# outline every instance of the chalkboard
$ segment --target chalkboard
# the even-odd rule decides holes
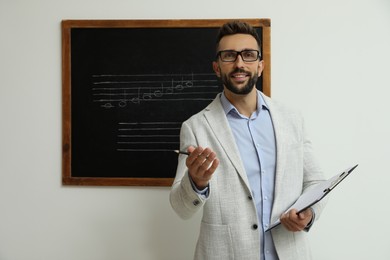
[[[218,28],[229,20],[63,20],[62,25],[63,103],[63,185],[170,186],[175,175],[178,156],[172,151],[179,148],[179,133],[182,122],[208,105],[223,88],[212,70],[212,62],[215,58],[215,39]],[[257,88],[270,96],[270,19],[243,19],[256,28],[263,41],[262,50],[262,57],[265,62],[265,70]]]

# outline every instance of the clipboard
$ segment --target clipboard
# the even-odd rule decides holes
[[[315,204],[321,200],[326,196],[342,181],[358,166],[358,164],[354,166],[347,169],[340,174],[338,174],[327,180],[316,185],[300,196],[294,204],[285,211],[286,212],[293,208],[297,210],[297,214],[305,210]],[[280,219],[270,225],[266,232],[281,224]]]

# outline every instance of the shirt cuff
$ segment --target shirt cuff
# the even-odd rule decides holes
[[[311,207],[310,209],[312,212],[312,218],[311,220],[304,229],[305,231],[309,231],[312,226],[314,223],[315,217],[315,213],[313,209]]]
[[[209,186],[208,186],[201,190],[198,189],[192,179],[190,175],[189,176],[190,182],[194,191],[198,194],[202,196],[204,198],[208,198],[209,194]]]

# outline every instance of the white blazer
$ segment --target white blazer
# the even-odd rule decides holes
[[[220,163],[209,184],[209,195],[206,199],[194,192],[189,179],[188,170],[185,164],[186,156],[180,155],[175,179],[170,194],[170,201],[173,208],[181,218],[188,219],[203,207],[203,214],[194,260],[260,260],[260,234],[255,225],[259,226],[256,210],[247,176],[236,144],[220,101],[220,93],[205,109],[193,116],[182,124],[180,136],[181,141],[180,148],[185,151],[189,145],[209,147],[215,151]],[[279,218],[284,211],[310,186],[324,180],[322,173],[312,153],[312,146],[305,133],[302,116],[276,103],[269,98],[262,94],[269,108],[275,132],[277,152],[275,192],[271,218],[271,222]],[[307,232],[289,232],[284,227],[280,226],[272,230],[273,240],[280,260],[298,260],[312,259],[307,241]],[[313,206],[316,218],[320,216],[325,200]]]

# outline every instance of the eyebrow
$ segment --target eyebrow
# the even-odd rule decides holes
[[[238,51],[233,49],[219,50],[222,51],[231,51],[235,52],[250,51],[261,51],[257,49],[245,48],[240,51]]]

